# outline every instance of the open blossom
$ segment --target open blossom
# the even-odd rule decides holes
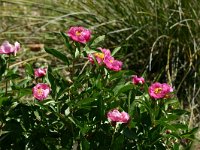
[[[122,68],[122,64],[124,64],[120,61],[116,60],[112,58],[108,59],[105,59],[104,62],[107,68],[114,71],[120,71]]]
[[[94,58],[96,59],[98,64],[101,65],[102,65],[105,57],[110,56],[111,56],[111,54],[110,50],[101,48],[97,48],[102,51],[100,52],[98,52],[91,54],[88,55],[88,59],[93,65],[94,63],[93,57]]]
[[[50,92],[50,88],[48,84],[42,83],[38,83],[37,85],[33,87],[32,92],[33,90],[33,96],[40,101],[41,101],[47,98]]]
[[[18,50],[19,52],[20,47],[20,43],[16,42],[15,41],[14,45],[10,44],[8,41],[4,41],[2,45],[0,47],[0,54],[14,54],[15,57]]]
[[[37,68],[39,69],[34,69],[34,73],[35,77],[39,77],[37,78],[45,76],[47,72],[47,68]]]
[[[137,75],[133,75],[132,80],[133,84],[137,85],[140,84],[144,84],[145,82],[144,78],[142,77],[138,77]]]
[[[124,64],[120,61],[113,59],[115,58],[111,56],[111,53],[109,49],[102,48],[98,48],[100,51],[101,49],[101,52],[90,54],[88,55],[88,59],[91,63],[95,63],[94,62],[93,58],[94,56],[97,61],[99,65],[105,64],[106,67],[111,70],[116,71],[120,71],[122,68],[122,64]]]
[[[93,57],[95,57],[95,59],[96,59],[98,64],[101,65],[102,65],[104,57],[104,54],[100,52],[96,52],[98,53],[90,54],[88,56],[88,60],[93,64],[94,64],[94,60]]]
[[[126,123],[130,120],[130,118],[129,114],[123,111],[124,112],[120,112],[116,109],[114,109],[110,111],[107,113],[107,118],[111,121],[113,122]]]
[[[85,43],[89,41],[91,36],[91,31],[87,29],[86,29],[83,27],[71,27],[68,31],[68,33],[67,33],[70,38],[75,41],[81,43]]]
[[[162,83],[164,84],[160,83],[157,82],[153,84],[149,87],[148,91],[150,96],[151,97],[156,99],[167,98],[168,98],[170,93],[173,92],[173,88],[169,85],[166,83]]]

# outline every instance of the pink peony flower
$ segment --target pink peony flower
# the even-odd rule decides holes
[[[45,76],[47,72],[47,68],[37,68],[39,69],[34,69],[34,74],[36,78],[39,77],[37,78]]]
[[[104,54],[100,52],[99,53],[89,54],[88,56],[88,60],[93,64],[94,64],[94,60],[93,57],[95,57],[95,59],[96,59],[98,64],[101,65],[102,65],[104,57]]]
[[[15,57],[18,50],[19,52],[20,47],[20,43],[16,42],[15,41],[14,45],[11,45],[8,41],[4,41],[2,45],[0,47],[0,54],[14,54]]]
[[[150,97],[157,99],[164,98],[169,98],[169,95],[172,91],[173,93],[173,88],[169,85],[166,83],[164,83],[162,84],[157,82],[153,84],[148,88],[150,89],[148,89]]]
[[[37,85],[33,87],[33,90],[32,88],[34,98],[39,99],[37,100],[41,101],[47,98],[50,92],[50,88],[48,84],[42,83],[38,83]]]
[[[97,48],[102,51],[100,52],[99,52],[91,54],[88,55],[88,59],[93,65],[94,63],[93,57],[95,57],[95,59],[96,59],[98,64],[101,65],[102,65],[104,60],[105,56],[108,57],[106,56],[111,56],[111,54],[110,50],[101,48]]]
[[[121,111],[121,121],[119,122],[126,123],[130,120],[130,118],[129,114],[123,111],[122,113]]]
[[[67,33],[70,38],[75,41],[81,43],[85,43],[89,41],[91,36],[91,31],[82,27],[71,27],[68,31],[68,33]]]
[[[107,113],[107,118],[111,121],[113,122],[126,123],[130,120],[130,117],[128,113],[124,112],[124,111],[120,113],[117,109],[114,109],[110,111]]]
[[[142,77],[137,77],[137,75],[133,75],[133,76],[132,80],[133,84],[137,85],[140,84],[144,84],[145,82],[144,78]]]
[[[114,59],[115,58],[111,56],[111,53],[109,49],[102,48],[98,48],[100,51],[101,49],[101,52],[90,54],[88,55],[88,59],[93,65],[94,63],[93,57],[95,57],[99,65],[105,64],[108,69],[116,71],[120,71],[122,68],[122,62]]]
[[[111,56],[109,57],[105,57],[104,62],[107,68],[114,71],[120,71],[122,68],[122,64],[124,64],[120,61],[116,60]]]

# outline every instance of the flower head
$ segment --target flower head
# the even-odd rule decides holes
[[[105,57],[104,62],[107,68],[114,71],[120,71],[122,68],[123,63],[120,61],[116,60],[111,56],[109,57]]]
[[[42,83],[38,83],[37,85],[33,87],[32,92],[33,90],[33,96],[40,101],[41,101],[47,98],[50,92],[50,88],[48,84]]]
[[[133,84],[137,85],[140,84],[144,84],[145,82],[144,78],[142,77],[138,77],[137,75],[133,75],[132,80]]]
[[[169,85],[166,83],[164,83],[162,84],[157,82],[153,84],[148,88],[150,89],[148,89],[150,97],[157,99],[166,98],[168,98],[170,93],[173,92],[173,88]]]
[[[37,78],[45,76],[47,72],[47,68],[37,68],[39,69],[34,69],[34,74],[36,78],[39,77]]]
[[[86,29],[83,27],[71,27],[68,31],[67,33],[70,38],[75,41],[81,43],[85,43],[89,41],[91,36],[91,31],[87,29]]]
[[[114,110],[110,110],[107,114],[107,118],[111,121],[113,122],[126,123],[130,120],[130,118],[129,114],[123,111],[124,112],[120,112],[116,109],[112,109]]]
[[[109,49],[101,48],[97,48],[102,51],[100,52],[99,52],[91,54],[88,55],[88,59],[93,65],[94,61],[93,58],[94,56],[97,61],[99,65],[105,64],[104,65],[109,69],[115,71],[120,71],[122,68],[122,64],[124,64],[120,61],[113,59],[115,58],[111,56],[111,53]]]
[[[98,52],[91,54],[88,55],[88,59],[93,65],[94,63],[93,57],[95,57],[95,59],[96,59],[98,64],[101,65],[102,65],[105,57],[110,56],[111,56],[111,54],[110,50],[101,48],[97,48],[102,51],[100,52]]]
[[[4,41],[2,45],[0,47],[0,54],[14,54],[15,57],[18,50],[19,52],[20,47],[20,43],[16,42],[15,41],[14,45],[10,44],[8,41]]]

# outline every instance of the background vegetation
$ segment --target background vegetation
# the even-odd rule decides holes
[[[54,48],[61,49],[63,45],[61,45],[62,39],[56,35],[74,25],[81,25],[91,29],[93,33],[101,35],[106,34],[105,47],[112,49],[119,46],[121,47],[117,57],[125,63],[124,68],[132,70],[139,75],[143,75],[151,81],[169,82],[176,90],[178,98],[182,103],[184,108],[189,109],[191,113],[190,122],[191,127],[198,125],[199,116],[200,82],[200,35],[199,37],[200,29],[200,8],[198,0],[189,1],[189,0],[99,0],[76,0],[72,1],[68,0],[38,0],[15,0],[11,1],[7,0],[0,0],[0,17],[1,21],[0,26],[0,39],[1,43],[7,39],[14,41],[16,40],[23,44],[23,50],[20,56],[20,62],[11,65],[22,67],[25,62],[39,60],[39,62],[45,62],[54,64],[62,67],[62,63],[53,61],[44,51],[40,49],[44,45],[35,45],[38,44],[43,44]],[[41,51],[34,51],[38,49]],[[41,64],[35,64],[36,66]]]

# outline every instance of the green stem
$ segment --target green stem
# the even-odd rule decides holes
[[[128,112],[130,115],[131,111],[131,105],[130,101],[132,93],[132,90],[129,91],[128,102]]]
[[[6,78],[6,84],[5,95],[7,95],[8,89],[8,80]],[[9,56],[7,66],[7,70],[9,70],[10,62],[10,54]]]
[[[111,149],[114,142],[115,133],[117,128],[117,123],[114,128],[114,132],[112,136],[111,144],[110,145],[110,149]]]

